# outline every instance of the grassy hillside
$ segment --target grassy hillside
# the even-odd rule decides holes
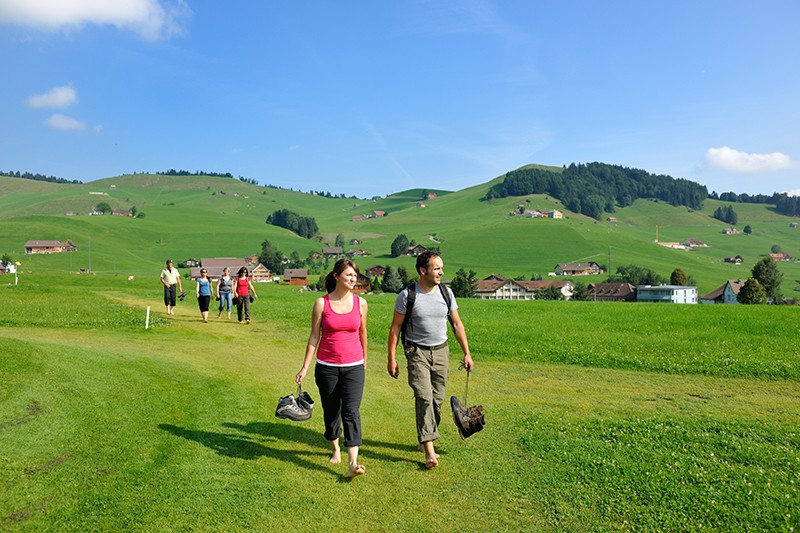
[[[638,264],[668,277],[674,268],[681,268],[696,280],[701,295],[732,279],[748,276],[752,266],[776,244],[794,257],[800,256],[800,230],[789,228],[790,218],[776,214],[770,205],[736,204],[740,229],[750,223],[754,233],[726,236],[720,232],[727,225],[710,217],[714,210],[725,203],[707,199],[701,212],[642,199],[614,214],[618,222],[600,222],[568,211],[564,220],[533,219],[508,216],[519,205],[538,210],[563,209],[561,202],[543,194],[483,201],[486,190],[503,178],[456,192],[436,191],[440,197],[426,201],[426,208],[416,207],[423,190],[406,191],[375,200],[327,198],[286,190],[260,187],[228,178],[189,176],[132,175],[100,180],[86,184],[54,184],[0,177],[0,251],[23,261],[25,269],[74,270],[88,267],[90,246],[92,271],[155,276],[167,256],[180,261],[188,257],[239,256],[258,252],[262,241],[268,239],[287,255],[296,250],[302,258],[324,246],[321,242],[303,239],[286,230],[265,224],[266,216],[283,207],[316,219],[324,242],[332,243],[338,233],[364,241],[361,247],[373,255],[357,260],[363,269],[373,265],[412,265],[408,258],[389,258],[390,242],[401,232],[422,245],[439,243],[450,276],[459,268],[473,269],[482,277],[495,272],[513,277],[552,272],[557,263],[587,261],[608,265]],[[80,249],[78,253],[23,257],[23,244],[30,239],[71,239]],[[146,218],[92,217],[85,215],[100,200],[116,208],[136,207]],[[668,249],[655,244],[657,226],[659,241],[704,240],[710,247],[688,252]],[[800,263],[780,263],[784,278],[783,293],[789,296],[800,282]],[[389,216],[353,223],[352,216],[383,209]],[[745,263],[739,266],[723,263],[724,256],[743,255]],[[79,216],[65,216],[66,211],[78,212]],[[583,278],[587,283],[600,279]]]

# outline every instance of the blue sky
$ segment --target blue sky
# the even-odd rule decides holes
[[[149,0],[0,0],[0,59],[6,79],[0,86],[0,170],[21,170],[85,181],[132,172],[177,169],[225,172],[281,187],[371,196],[417,187],[457,190],[484,182],[528,163],[552,165],[601,161],[697,181],[718,192],[800,194],[800,4],[797,0],[632,2],[407,0],[400,2]]]

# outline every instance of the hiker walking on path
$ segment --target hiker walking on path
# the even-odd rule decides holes
[[[250,279],[248,269],[243,266],[238,272],[237,276],[234,280],[233,286],[237,300],[237,314],[239,323],[243,323],[243,317],[248,325],[251,323],[250,314],[251,292],[253,297],[257,299],[258,297]]]
[[[440,437],[438,429],[441,418],[441,408],[444,401],[448,374],[450,350],[447,341],[447,322],[451,323],[455,337],[464,354],[464,367],[470,372],[474,365],[469,349],[465,328],[458,314],[458,307],[452,291],[441,283],[443,274],[443,261],[437,252],[425,251],[417,257],[416,268],[419,275],[419,282],[401,291],[396,298],[393,318],[388,337],[388,372],[394,379],[399,377],[399,368],[396,358],[396,348],[401,337],[407,362],[408,382],[414,393],[417,432],[421,450],[425,453],[425,464],[428,469],[439,465],[433,442]]]
[[[232,298],[233,280],[230,275],[230,267],[225,267],[218,281],[216,289],[216,297],[219,302],[219,309],[218,318],[221,317],[223,310],[227,310],[227,318],[230,319],[232,311]]]
[[[178,289],[183,292],[179,271],[174,267],[171,259],[166,260],[166,261],[166,267],[162,270],[160,278],[164,288],[164,301],[166,308],[167,315],[174,315],[174,309],[176,305],[176,301],[177,297],[176,292],[176,284]]]
[[[196,295],[203,322],[207,324],[208,320],[209,307],[213,286],[213,282],[208,277],[206,268],[202,268],[200,271],[200,277],[196,279]]]
[[[296,376],[297,384],[302,383],[316,351],[315,380],[320,393],[325,425],[325,439],[330,441],[332,450],[330,462],[336,464],[342,462],[339,441],[344,425],[344,442],[349,458],[348,479],[365,473],[365,466],[358,463],[359,448],[362,444],[362,434],[360,408],[363,392],[367,359],[367,301],[352,292],[358,277],[358,267],[350,259],[340,259],[336,263],[332,272],[327,275],[325,282],[327,295],[315,301],[312,311],[312,326],[302,367]]]

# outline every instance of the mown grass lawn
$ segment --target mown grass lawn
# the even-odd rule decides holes
[[[248,327],[223,320],[202,324],[192,298],[179,305],[175,318],[164,315],[157,281],[100,276],[30,275],[17,287],[0,288],[0,529],[15,531],[206,530],[210,531],[283,530],[525,531],[536,530],[789,530],[800,528],[800,389],[797,309],[788,307],[614,305],[571,302],[504,302],[460,301],[478,367],[470,380],[470,401],[487,407],[487,429],[462,442],[448,416],[443,421],[440,468],[426,472],[416,448],[411,392],[403,378],[393,381],[385,372],[385,342],[393,296],[370,295],[370,357],[363,408],[365,477],[346,481],[344,466],[328,464],[320,412],[301,425],[273,417],[278,397],[291,392],[307,336],[312,295],[273,285],[258,287],[263,298],[253,305],[254,322]],[[453,355],[450,393],[463,396],[465,375],[457,370],[458,349]],[[145,307],[151,305],[151,329],[144,330]]]

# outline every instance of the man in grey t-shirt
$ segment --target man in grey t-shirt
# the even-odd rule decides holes
[[[449,288],[440,286],[443,274],[443,262],[438,253],[428,251],[418,255],[416,266],[420,278],[416,286],[414,302],[405,332],[404,351],[407,360],[408,382],[414,392],[418,440],[426,457],[426,468],[437,467],[439,457],[435,452],[433,441],[439,438],[438,427],[441,417],[441,407],[444,401],[449,367],[449,348],[447,344],[448,310],[455,336],[464,354],[464,366],[470,372],[474,365],[471,357],[464,326],[459,316],[455,299]],[[405,318],[409,291],[405,289],[398,294],[388,340],[388,372],[394,378],[399,377],[399,367],[396,360],[396,349]],[[450,310],[440,289],[448,291]]]

